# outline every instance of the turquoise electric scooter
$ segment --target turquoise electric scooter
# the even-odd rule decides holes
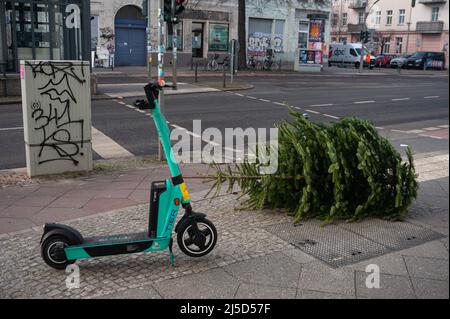
[[[69,226],[57,224],[46,224],[40,244],[42,257],[49,266],[58,269],[64,269],[77,260],[104,256],[157,251],[169,249],[170,263],[174,266],[174,259],[172,249],[173,243],[172,232],[181,206],[186,212],[175,228],[179,248],[187,255],[193,257],[201,257],[206,255],[214,249],[217,241],[217,232],[214,224],[207,219],[205,214],[193,212],[190,201],[190,196],[173,153],[170,141],[170,132],[165,118],[161,112],[158,103],[159,92],[163,89],[158,83],[150,83],[145,88],[147,100],[140,108],[145,109],[151,109],[154,120],[172,176],[171,180],[152,182],[151,187],[148,229],[144,232],[132,234],[123,234],[100,237],[83,238],[79,231]]]

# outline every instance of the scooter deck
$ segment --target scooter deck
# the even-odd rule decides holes
[[[170,238],[152,238],[148,237],[148,232],[141,232],[141,233],[100,236],[86,238],[81,245],[71,246],[64,249],[69,260],[73,260],[104,256],[136,253],[148,251],[159,250],[167,248]]]

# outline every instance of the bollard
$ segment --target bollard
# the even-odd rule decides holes
[[[195,83],[199,82],[198,81],[198,60],[195,65]]]
[[[226,69],[227,68],[223,67],[223,88],[226,88]]]

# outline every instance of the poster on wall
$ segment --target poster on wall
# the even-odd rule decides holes
[[[300,49],[300,54],[299,58],[300,60],[300,64],[322,64],[323,60],[322,61],[323,55],[321,50],[303,49],[301,51]]]
[[[324,36],[324,24],[323,20],[310,20],[309,37],[309,42],[308,47],[311,49],[323,50]]]
[[[209,31],[210,29],[209,36],[209,50],[212,51],[228,51],[229,33],[228,25],[222,24],[210,24]]]

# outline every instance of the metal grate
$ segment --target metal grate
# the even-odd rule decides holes
[[[380,256],[396,250],[400,250],[425,243],[426,242],[444,237],[443,235],[421,227],[409,223],[401,222],[390,222],[372,219],[365,221],[351,224],[345,223],[323,226],[321,222],[312,220],[296,225],[289,222],[281,224],[272,225],[265,227],[265,230],[275,235],[306,253],[324,262],[333,268],[337,268]]]
[[[422,244],[431,241],[443,238],[443,235],[426,228],[422,227],[406,222],[393,222],[377,219],[370,219],[363,222],[342,224],[341,227],[389,248],[394,251],[402,250]]]

